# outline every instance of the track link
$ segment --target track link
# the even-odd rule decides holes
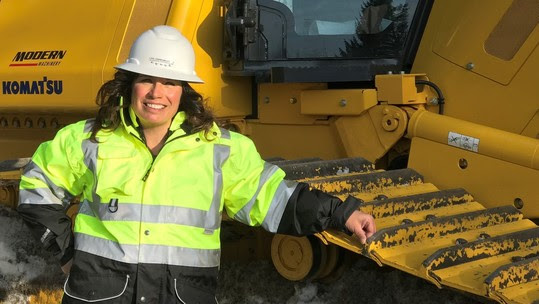
[[[375,170],[373,165],[360,157],[327,161],[308,159],[294,161],[272,160],[287,173],[287,178],[305,182],[311,186],[344,199],[350,196],[363,201],[360,210],[374,215],[378,231],[363,245],[355,238],[339,231],[329,230],[316,235],[326,244],[334,244],[372,259],[380,265],[388,265],[427,280],[441,288],[446,286],[495,300],[501,303],[539,303],[539,227],[533,222],[524,218],[520,211],[513,206],[486,208],[463,189],[440,190],[431,184],[425,183],[421,175],[411,169],[389,171]]]

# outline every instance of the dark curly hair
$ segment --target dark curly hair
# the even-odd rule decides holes
[[[121,121],[120,112],[129,107],[131,103],[132,86],[138,74],[122,70],[118,70],[112,79],[103,84],[97,93],[96,102],[99,108],[91,133],[90,140],[97,142],[96,135],[101,130],[114,130],[120,125]],[[186,82],[181,81],[182,93],[178,111],[184,111],[187,117],[186,121],[189,129],[194,133],[204,130],[206,136],[215,121],[212,111],[208,109],[202,96],[197,92]],[[120,98],[123,97],[123,105],[120,105]]]

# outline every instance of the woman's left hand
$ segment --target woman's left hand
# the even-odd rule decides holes
[[[370,214],[364,213],[356,209],[350,216],[347,220],[345,224],[347,229],[359,238],[360,242],[363,244],[365,244],[368,238],[376,232],[376,228],[375,224],[374,219]]]

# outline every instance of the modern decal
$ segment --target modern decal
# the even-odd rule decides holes
[[[38,50],[34,51],[20,51],[16,53],[11,62],[10,67],[17,67],[40,66],[55,66],[60,65],[61,61],[65,56],[68,50]]]

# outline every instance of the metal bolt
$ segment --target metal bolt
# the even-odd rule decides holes
[[[390,75],[394,73],[392,71],[388,71],[387,75],[388,74]]]
[[[339,104],[341,107],[345,107],[347,105],[347,101],[345,99],[341,99],[339,103]]]
[[[51,121],[50,125],[52,126],[50,127],[57,128],[59,127],[59,123],[57,119],[55,118],[54,117]]]
[[[265,97],[264,99],[264,103],[269,104],[270,100],[270,98],[269,97]]]
[[[489,234],[483,232],[483,234],[482,232],[479,236],[479,239],[483,239],[481,240],[487,239],[491,237]]]
[[[429,104],[434,105],[438,105],[439,103],[439,99],[435,97],[434,97],[429,100]]]
[[[18,118],[13,118],[12,122],[12,126],[16,128],[19,128],[21,126],[20,121]]]
[[[404,225],[413,223],[414,222],[410,219],[406,218],[402,220],[401,223],[402,224]]]
[[[466,169],[468,167],[468,163],[466,159],[463,158],[459,160],[459,167],[462,169]]]
[[[2,117],[1,119],[0,117],[0,126],[2,127],[6,127],[8,126],[8,122],[6,118]]]
[[[38,127],[42,128],[46,128],[46,123],[45,119],[41,117],[41,118],[38,119],[37,123]]]
[[[26,118],[25,121],[24,125],[25,125],[26,128],[32,128],[33,126],[33,122],[30,118]]]
[[[519,256],[515,256],[511,257],[511,262],[514,263],[522,261],[526,258],[525,257]]]
[[[289,100],[291,104],[296,104],[297,103],[297,99],[293,97],[291,98],[289,99],[291,100]]]
[[[514,200],[514,204],[515,208],[520,209],[522,209],[524,207],[524,203],[522,199],[520,198],[515,198]]]
[[[462,245],[467,243],[468,242],[467,240],[462,238],[459,238],[455,241],[456,245]]]
[[[381,194],[377,195],[374,199],[375,200],[384,200],[388,199],[388,196],[387,196],[383,194]]]
[[[405,74],[405,71],[400,71],[400,74]]]
[[[466,64],[466,68],[467,70],[471,70],[474,69],[475,66],[474,63],[470,62]]]

